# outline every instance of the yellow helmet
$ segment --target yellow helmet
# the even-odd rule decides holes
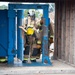
[[[30,27],[27,29],[27,35],[33,35],[34,31],[34,29]]]

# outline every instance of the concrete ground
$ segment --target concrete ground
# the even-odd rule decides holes
[[[75,74],[18,74],[19,75],[75,75]],[[14,75],[12,74],[0,74],[3,75]],[[17,75],[17,74],[13,74],[16,75]]]
[[[75,67],[71,66],[60,61],[54,60],[52,62],[53,65],[51,66],[33,66],[35,67],[31,66],[22,66],[24,67],[20,66],[9,66],[6,64],[0,64],[0,75],[75,75]]]
[[[19,75],[75,75],[75,74],[18,74]],[[12,74],[0,74],[3,75],[14,75]],[[16,75],[17,75],[17,74],[13,74]]]

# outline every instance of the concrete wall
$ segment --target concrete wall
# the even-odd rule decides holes
[[[60,2],[59,0],[57,3],[56,1],[55,8],[56,6],[55,11],[56,9],[55,14],[55,50],[54,55],[55,59],[60,59],[67,62],[67,63],[74,64],[75,66],[75,1],[62,1]]]

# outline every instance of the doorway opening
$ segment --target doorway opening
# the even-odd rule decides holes
[[[24,36],[23,34],[24,38],[24,50],[23,55],[24,53],[23,57],[24,55],[23,60],[23,64],[25,62],[29,63],[39,61],[36,59],[38,59],[42,60],[40,58],[42,57],[40,57],[42,53],[42,35],[43,29],[42,28],[44,23],[43,18],[43,11],[41,10],[30,9],[26,9],[25,11],[24,9],[24,16],[25,16],[22,21],[23,25],[22,23],[22,26],[19,27],[24,31],[21,32],[24,32]]]

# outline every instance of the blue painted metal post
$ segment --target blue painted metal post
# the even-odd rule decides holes
[[[24,49],[23,51],[24,47],[24,38],[22,33],[23,33],[22,29],[19,28],[19,26],[21,26],[23,21],[24,15],[24,10],[17,10],[17,33],[18,31],[17,36],[17,54],[18,60],[19,58],[22,62],[23,60],[23,55],[24,55],[23,53]]]
[[[47,63],[51,65],[51,62],[49,58],[49,54],[48,43],[48,27],[49,23],[48,12],[48,7],[47,5],[44,9],[43,7],[43,15],[45,22],[43,28],[43,36],[42,49],[42,63]]]
[[[9,25],[8,30],[9,34],[8,32],[9,35],[8,36],[9,43],[8,44],[8,63],[13,63],[14,61],[14,56],[16,51],[15,50],[15,44],[14,46],[15,38],[15,29],[14,31],[15,27],[15,18],[16,14],[14,10],[9,9],[8,11],[8,15],[9,21],[8,19],[9,23],[8,21]],[[11,8],[11,7],[10,6],[10,8]]]

